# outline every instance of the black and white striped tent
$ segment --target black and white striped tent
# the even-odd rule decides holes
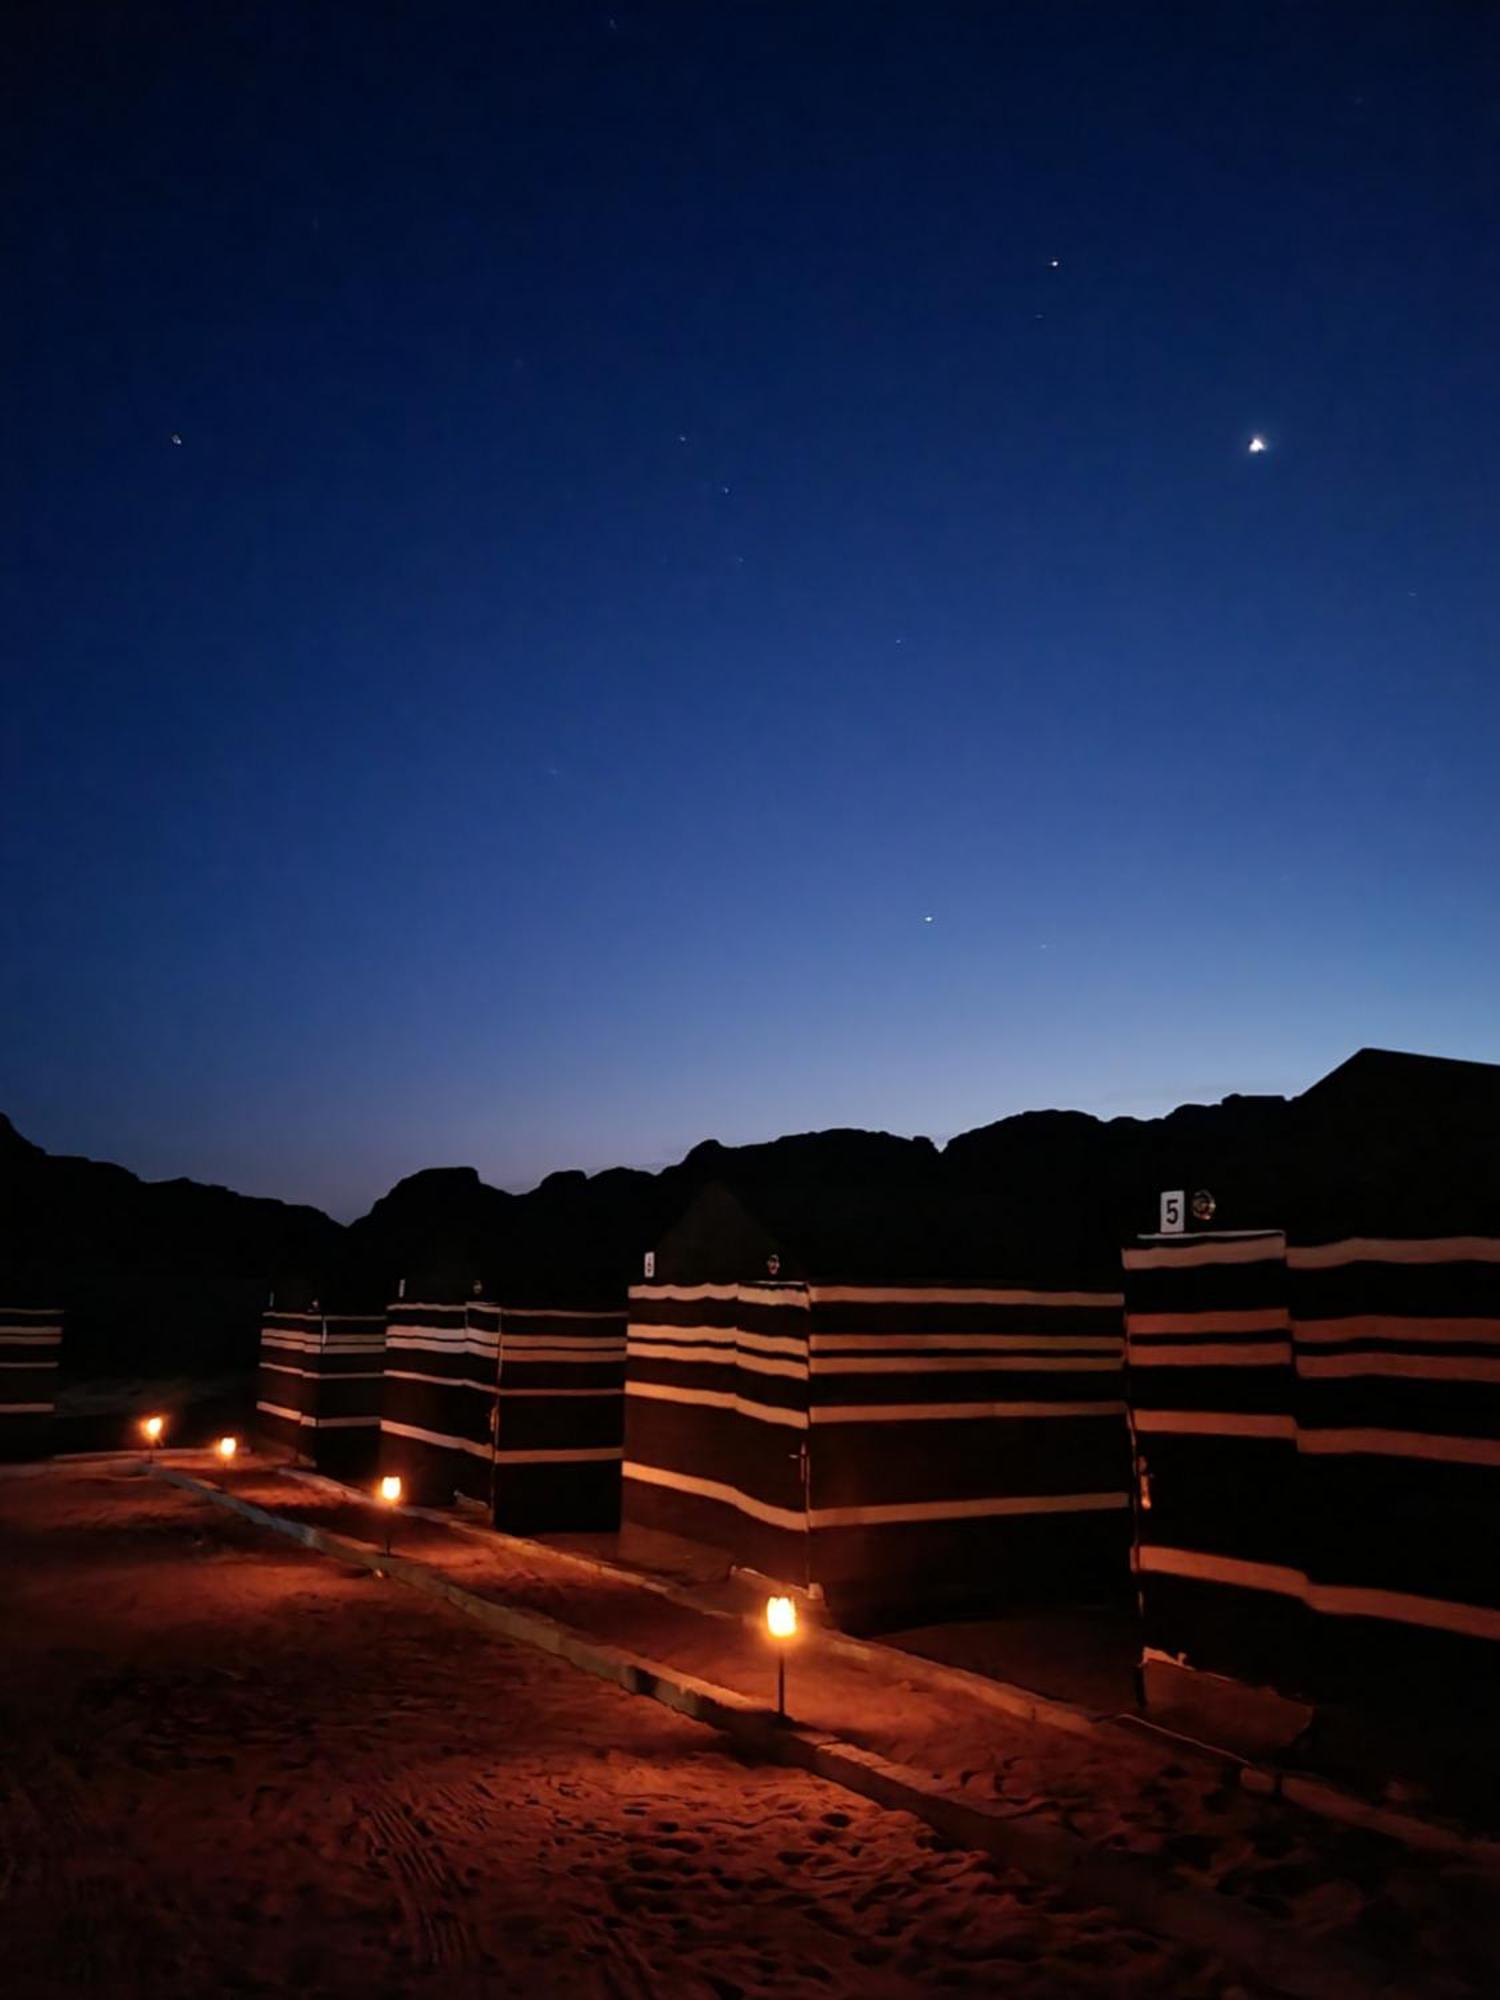
[[[1285,1236],[1277,1230],[1147,1238],[1124,1252],[1127,1377],[1137,1476],[1137,1565],[1146,1663],[1173,1662],[1296,1693],[1304,1656],[1304,1602],[1299,1586],[1304,1523],[1299,1502],[1296,1410]]]
[[[1140,1480],[1138,1555],[1147,1655],[1315,1700],[1364,1699],[1422,1681],[1477,1688],[1500,1671],[1500,1236],[1349,1239],[1288,1244],[1281,1234],[1147,1241],[1125,1252],[1129,1396]]]
[[[725,1187],[706,1188],[655,1251],[653,1274],[630,1290],[623,1500],[625,1521],[706,1541],[773,1579],[821,1589],[837,1610],[858,1617],[921,1604],[1085,1597],[1120,1589],[1128,1578],[1129,1492],[1122,1373],[1121,1295],[1116,1285],[1054,1262],[1021,1271],[982,1222],[961,1230],[922,1198],[853,1190],[844,1202],[824,1191],[758,1192],[755,1212]],[[981,1276],[988,1236],[996,1240],[992,1270]]]
[[[618,1521],[626,1308],[591,1305],[504,1305],[470,1296],[465,1302],[396,1302],[388,1314],[386,1390],[382,1426],[381,1469],[401,1474],[410,1497],[436,1506],[462,1497],[485,1504],[497,1525],[515,1532],[613,1527]]]
[[[335,1478],[360,1481],[373,1473],[377,1457],[384,1390],[386,1321],[383,1313],[323,1313],[316,1302],[305,1311],[267,1311],[262,1322],[256,1396],[258,1432],[268,1444]]]
[[[322,1316],[318,1309],[278,1310],[273,1306],[266,1311],[261,1324],[256,1390],[256,1431],[266,1444],[306,1462],[311,1462],[316,1421],[318,1361],[322,1335]]]
[[[49,1454],[64,1317],[58,1308],[0,1307],[0,1460],[39,1459]]]
[[[1290,1245],[1287,1258],[1297,1383],[1298,1491],[1306,1535],[1302,1564],[1312,1621],[1309,1679],[1328,1698],[1363,1698],[1395,1685],[1440,1684],[1457,1696],[1489,1696],[1500,1670],[1500,1244],[1500,1235],[1354,1239]]]

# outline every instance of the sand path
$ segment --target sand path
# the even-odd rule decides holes
[[[744,1767],[704,1728],[487,1635],[451,1609],[264,1536],[181,1492],[118,1468],[61,1468],[0,1484],[0,1930],[6,1995],[358,1994],[364,2000],[415,1993],[636,1996],[885,1995],[959,1991],[1024,1995],[1223,1996],[1243,1990],[1220,1967],[1123,1927],[1110,1913],[1066,1911],[1049,1891],[803,1774]]]

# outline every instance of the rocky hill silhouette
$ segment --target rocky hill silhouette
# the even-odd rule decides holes
[[[48,1155],[0,1119],[0,1199],[4,1205],[2,1286],[15,1302],[60,1303],[69,1311],[68,1373],[180,1368],[205,1373],[250,1365],[268,1293],[286,1308],[319,1301],[326,1312],[380,1311],[404,1282],[408,1299],[455,1300],[476,1294],[537,1305],[618,1304],[643,1259],[709,1186],[721,1187],[810,1276],[859,1283],[1116,1272],[1121,1242],[1156,1227],[1161,1189],[1211,1192],[1215,1228],[1289,1227],[1307,1239],[1345,1234],[1500,1234],[1500,1067],[1365,1049],[1296,1098],[1232,1096],[1215,1105],[1185,1105],[1159,1119],[1099,1119],[1077,1111],[1029,1111],[962,1133],[940,1149],[927,1139],[840,1128],[734,1148],[709,1139],[664,1171],[557,1172],[523,1195],[489,1187],[471,1166],[431,1168],[402,1179],[359,1220],[344,1227],[320,1212],[183,1181],[148,1183],[114,1165]]]

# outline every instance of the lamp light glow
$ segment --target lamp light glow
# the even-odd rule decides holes
[[[795,1635],[797,1628],[796,1604],[790,1597],[776,1596],[768,1599],[766,1607],[766,1619],[768,1631],[773,1638],[783,1640]]]
[[[795,1601],[790,1596],[772,1596],[766,1602],[766,1625],[769,1634],[777,1646],[777,1714],[785,1718],[785,1683],[786,1643],[795,1636],[797,1629],[797,1615]]]
[[[391,1554],[394,1510],[402,1498],[403,1482],[399,1475],[389,1474],[381,1477],[377,1489],[377,1497],[385,1506],[384,1550],[387,1555]]]
[[[238,1448],[238,1438],[232,1435],[226,1435],[219,1438],[215,1448],[217,1454],[226,1464],[235,1458]]]
[[[164,1418],[160,1415],[151,1415],[143,1420],[142,1429],[149,1444],[154,1447],[160,1442],[164,1429]]]

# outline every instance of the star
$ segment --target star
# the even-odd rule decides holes
[[[1265,453],[1268,449],[1267,441],[1261,435],[1257,434],[1251,437],[1247,448],[1249,453],[1253,455]]]
[[[1054,258],[1049,261],[1049,268],[1056,269],[1060,267],[1060,259]]]
[[[931,925],[934,921],[934,916],[930,914],[926,914],[923,918],[924,924]]]
[[[181,446],[183,442],[181,435],[175,432],[170,435],[170,442],[175,446]]]

